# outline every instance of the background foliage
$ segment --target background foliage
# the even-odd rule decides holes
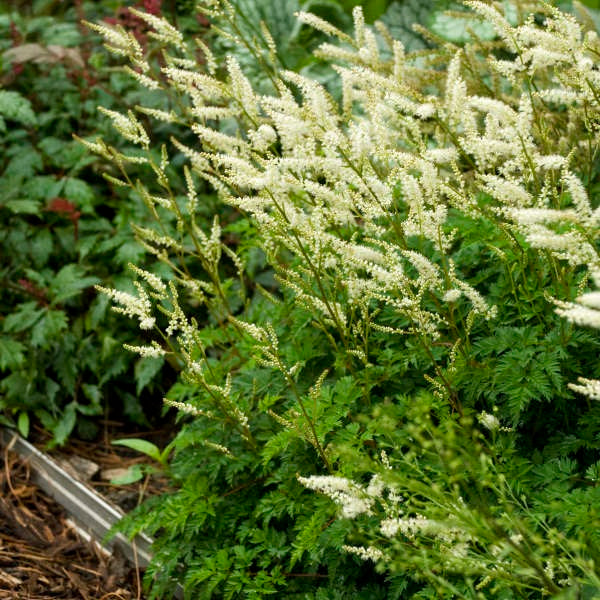
[[[98,40],[87,31],[80,19],[123,19],[119,2],[56,3],[39,1],[25,6],[10,4],[0,16],[1,45],[0,132],[1,195],[0,280],[0,402],[8,423],[18,414],[19,429],[26,435],[31,413],[53,434],[55,443],[62,444],[76,426],[79,436],[93,436],[96,429],[93,417],[110,415],[142,424],[159,413],[155,404],[146,404],[147,416],[140,403],[145,393],[156,395],[170,383],[168,370],[156,379],[162,360],[136,360],[121,345],[135,337],[127,321],[108,312],[106,300],[92,288],[96,283],[127,285],[127,264],[146,264],[143,250],[131,237],[130,221],[145,222],[143,203],[103,179],[105,168],[71,137],[75,134],[84,137],[106,131],[97,111],[98,104],[124,110],[145,96],[138,86],[106,65],[106,55]]]
[[[30,415],[34,414],[60,445],[76,426],[81,436],[93,436],[96,429],[93,417],[108,414],[140,423],[157,415],[156,402],[141,400],[158,396],[169,387],[173,375],[160,370],[162,359],[134,359],[121,345],[133,341],[134,334],[126,320],[107,313],[108,301],[96,293],[92,285],[129,286],[128,262],[152,268],[142,248],[131,236],[130,222],[142,225],[147,220],[142,199],[103,179],[107,167],[89,155],[71,136],[94,138],[98,133],[122,149],[124,144],[108,130],[96,107],[125,110],[149,100],[159,107],[164,102],[112,66],[98,38],[82,25],[82,18],[129,26],[146,45],[146,25],[128,13],[127,3],[116,1],[59,3],[39,0],[33,3],[5,2],[0,7],[0,134],[2,239],[0,253],[0,400],[6,424],[18,423],[21,433],[28,434]],[[260,19],[264,17],[291,68],[323,70],[310,54],[321,38],[296,24],[293,13],[300,5],[296,2],[264,2],[251,2],[238,8],[247,16],[242,25],[247,36],[255,36]],[[264,85],[264,75],[250,53],[228,44],[207,27],[208,22],[196,16],[190,1],[166,3],[165,12],[184,31],[215,39],[217,52],[233,52],[254,74],[257,85]],[[313,9],[347,28],[350,24],[349,12],[352,5],[327,0],[309,3]],[[372,3],[370,19],[400,8],[382,3]],[[403,17],[392,19],[403,26],[414,18],[403,4]],[[158,12],[161,2],[129,3]],[[157,132],[165,141],[172,132],[165,126]]]

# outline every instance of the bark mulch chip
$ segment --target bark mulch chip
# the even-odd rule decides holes
[[[3,451],[0,457],[0,600],[141,600],[141,575],[138,569],[130,567],[125,559],[115,554],[108,556],[95,543],[84,540],[70,523],[65,511],[31,482],[28,465],[11,452]]]

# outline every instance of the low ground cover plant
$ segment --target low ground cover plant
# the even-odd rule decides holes
[[[146,393],[164,393],[174,379],[168,368],[161,370],[163,360],[137,358],[121,347],[139,335],[127,320],[109,312],[107,299],[95,291],[93,284],[127,285],[130,261],[150,269],[154,260],[132,239],[128,223],[133,219],[142,224],[146,218],[142,200],[117,189],[102,177],[106,168],[73,138],[73,133],[83,137],[100,130],[115,144],[124,149],[123,140],[111,133],[97,111],[98,104],[126,111],[146,94],[133,79],[111,69],[100,39],[82,24],[83,17],[128,22],[143,43],[147,26],[143,21],[123,18],[129,12],[114,2],[35,3],[22,6],[15,2],[3,7],[0,16],[0,288],[0,404],[2,424],[15,425],[27,436],[31,417],[53,434],[53,444],[62,444],[73,431],[85,438],[95,436],[98,417],[109,417],[148,427],[149,420],[161,413],[151,404],[142,405]],[[149,10],[160,3],[145,2]]]
[[[141,528],[157,536],[155,560],[148,573],[152,597],[165,598],[180,580],[189,598],[451,598],[593,598],[600,594],[598,562],[600,343],[600,208],[598,204],[599,40],[593,18],[580,6],[573,16],[542,2],[490,3],[471,1],[449,18],[464,22],[459,40],[421,31],[431,48],[408,52],[381,21],[368,27],[360,7],[355,8],[352,36],[308,11],[296,15],[303,27],[315,28],[330,38],[315,51],[340,77],[340,99],[307,72],[284,69],[266,26],[252,38],[235,25],[240,16],[227,0],[202,3],[207,17],[228,20],[230,41],[243,45],[263,68],[271,88],[254,88],[234,55],[219,57],[201,39],[194,44],[164,19],[137,12],[164,48],[160,68],[148,61],[137,39],[123,28],[93,25],[116,55],[128,57],[136,79],[169,100],[168,106],[146,105],[126,114],[104,110],[117,131],[138,149],[124,152],[100,137],[86,145],[113,163],[112,181],[142,197],[154,222],[135,226],[138,241],[167,268],[159,272],[134,267],[135,293],[102,287],[116,309],[137,321],[146,338],[127,347],[142,357],[165,357],[179,366],[182,376],[164,400],[181,411],[182,426],[168,470],[180,489],[176,494],[147,502],[122,527],[131,533]],[[145,116],[179,131],[159,148]],[[209,205],[202,193],[209,185],[220,201]],[[174,193],[171,177],[185,181],[185,194]],[[137,180],[129,175],[132,162],[139,169]]]

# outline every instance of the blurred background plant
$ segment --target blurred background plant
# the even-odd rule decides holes
[[[154,403],[144,402],[167,389],[173,377],[167,369],[159,373],[163,360],[133,357],[121,347],[136,335],[126,320],[107,311],[107,301],[93,290],[94,283],[127,285],[127,266],[130,261],[153,268],[144,251],[131,237],[129,222],[145,222],[142,200],[124,193],[103,178],[105,167],[72,138],[73,132],[84,137],[101,131],[121,147],[123,143],[106,130],[97,112],[98,105],[125,110],[145,97],[137,84],[107,66],[107,56],[97,39],[81,24],[83,17],[115,21],[127,14],[119,2],[58,2],[38,1],[31,3],[8,3],[0,14],[0,221],[0,404],[5,424],[17,423],[20,431],[27,436],[31,415],[53,434],[53,443],[62,444],[74,429],[83,438],[95,436],[97,416],[116,418],[145,426],[161,412]]]

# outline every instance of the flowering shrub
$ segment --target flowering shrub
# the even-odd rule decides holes
[[[283,593],[289,598],[592,597],[600,593],[598,574],[599,382],[599,263],[598,148],[600,42],[589,14],[580,8],[579,19],[539,2],[496,5],[472,0],[454,19],[467,19],[461,44],[422,31],[436,49],[407,52],[382,23],[366,26],[361,9],[355,8],[353,36],[312,14],[300,11],[297,19],[331,37],[315,51],[338,73],[343,94],[339,102],[317,81],[276,64],[276,47],[263,27],[266,46],[239,38],[270,74],[273,92],[257,92],[233,55],[221,62],[202,41],[200,62],[180,32],[165,20],[138,12],[165,46],[163,67],[155,71],[135,38],[123,29],[94,25],[117,54],[130,57],[138,81],[175,98],[169,109],[141,106],[138,112],[181,129],[158,154],[140,116],[106,111],[116,129],[140,150],[124,154],[99,139],[86,145],[113,161],[120,174],[115,180],[143,197],[156,225],[134,228],[141,243],[171,270],[162,278],[137,267],[137,295],[106,289],[117,310],[137,319],[141,328],[156,333],[152,343],[130,348],[142,356],[166,356],[179,362],[183,375],[164,401],[180,410],[186,423],[177,438],[171,469],[181,491],[145,505],[123,527],[158,534],[153,568],[155,597],[166,597],[172,578],[180,579],[190,597],[260,597]],[[198,220],[206,212],[196,190],[210,183],[222,202],[209,228]],[[172,192],[169,171],[174,153],[184,154],[185,197]],[[204,3],[208,17],[237,19],[228,0]],[[126,167],[131,162],[146,168],[147,175],[133,182]]]

